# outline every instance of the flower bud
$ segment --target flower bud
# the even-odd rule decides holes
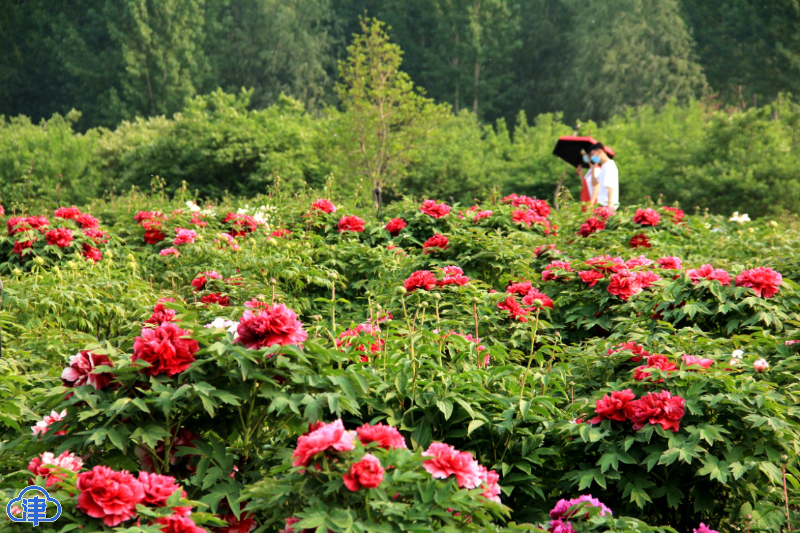
[[[543,301],[540,299],[535,299],[533,302],[533,306],[538,307],[542,307],[543,305]]]
[[[753,370],[759,373],[762,373],[768,370],[769,366],[768,362],[763,358],[761,358],[753,363]]]
[[[395,293],[399,295],[404,295],[407,293],[407,289],[404,287],[402,286],[400,286],[395,289]]]
[[[769,223],[770,226],[773,227],[778,227],[778,223],[776,221],[772,220]]]
[[[37,265],[43,265],[45,261],[44,262],[44,258],[36,256],[33,260]]]
[[[428,302],[422,302],[421,305],[422,308],[427,308],[429,306]]]
[[[276,246],[277,244],[277,240],[271,237],[267,239],[267,244],[272,246]]]
[[[112,259],[114,258],[114,255],[112,251],[110,250],[109,250],[105,252],[107,258]]]
[[[441,294],[439,293],[434,293],[433,296],[435,300],[441,300]]]
[[[18,268],[14,268],[15,269],[11,272],[15,275],[13,276],[20,276],[24,273]]]
[[[328,274],[328,278],[331,279],[335,280],[338,279],[338,274],[335,272],[331,272]]]
[[[52,268],[52,272],[54,272],[56,274],[60,274],[61,272],[60,268],[57,265]]]

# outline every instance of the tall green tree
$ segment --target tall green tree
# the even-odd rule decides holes
[[[682,17],[678,0],[619,0],[612,2],[601,0],[565,0],[589,25],[582,31],[576,32],[571,43],[573,58],[567,66],[561,86],[570,99],[563,104],[569,118],[605,119],[631,106],[646,105],[661,106],[672,99],[685,100],[702,95],[708,85],[694,50],[694,42]]]
[[[340,63],[341,83],[336,86],[344,111],[343,131],[348,154],[355,171],[369,180],[373,190],[373,198],[379,207],[383,188],[394,186],[414,153],[437,126],[449,116],[449,108],[421,95],[407,74],[399,69],[402,59],[400,47],[389,41],[384,24],[376,20],[364,19],[362,23],[362,33],[355,36],[353,43],[349,46],[347,59]]]
[[[331,94],[336,64],[332,51],[334,35],[331,29],[333,15],[331,0],[216,0],[208,2],[206,18],[208,26],[206,52],[212,67],[211,85],[233,92],[243,88],[254,89],[251,104],[255,107],[264,107],[276,102],[281,93],[297,98],[311,108],[319,108]]]

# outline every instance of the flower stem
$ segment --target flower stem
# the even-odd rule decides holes
[[[540,308],[537,306],[535,318],[535,323],[532,336],[531,349],[529,358],[525,372],[522,379],[520,395],[520,408],[521,408],[525,386],[527,381],[527,378],[532,361],[535,353],[534,348],[538,330]]]

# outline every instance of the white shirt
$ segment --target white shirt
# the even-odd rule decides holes
[[[584,172],[583,180],[586,182],[587,189],[589,193],[590,197],[591,197],[593,193],[592,172],[597,176],[599,175],[599,171],[596,167],[592,166]]]
[[[611,207],[615,208],[619,206],[619,186],[618,169],[614,161],[610,159],[602,165],[598,179],[598,184],[599,190],[597,203],[603,206]],[[609,189],[612,189],[612,193],[611,198],[609,198]]]

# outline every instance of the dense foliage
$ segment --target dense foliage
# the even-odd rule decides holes
[[[0,244],[0,273],[5,285],[0,316],[3,339],[0,380],[0,483],[6,502],[29,482],[48,486],[64,505],[64,517],[44,531],[275,531],[630,531],[781,531],[800,518],[798,385],[800,330],[796,225],[790,222],[690,214],[659,203],[588,212],[564,197],[557,212],[545,201],[515,194],[466,205],[408,199],[385,206],[379,216],[339,193],[331,180],[321,193],[290,195],[275,185],[267,195],[241,202],[203,203],[182,188],[175,196],[132,194],[75,208],[7,214]]]

